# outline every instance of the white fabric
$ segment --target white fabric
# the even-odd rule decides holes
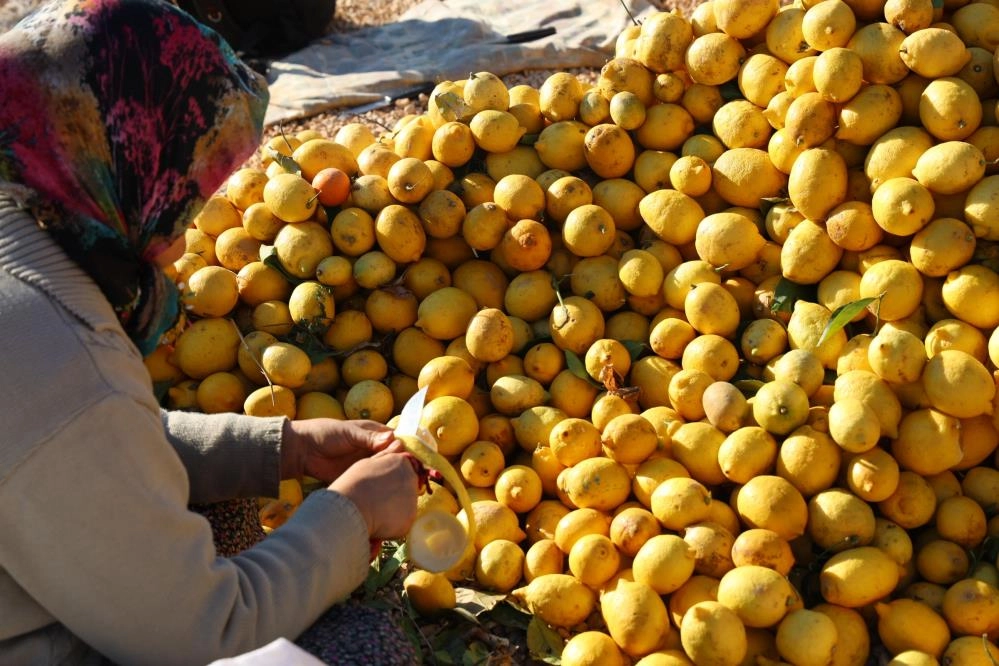
[[[208,666],[326,666],[323,662],[284,638],[278,638],[272,642],[254,651],[233,657],[214,661]]]
[[[265,119],[266,124],[307,117],[332,110],[372,103],[426,83],[465,78],[472,72],[489,71],[499,76],[530,70],[599,67],[612,57],[616,38],[627,26],[656,10],[645,0],[426,0],[404,13],[397,22],[328,36],[272,64],[268,76],[271,98]],[[506,43],[506,36],[554,26],[556,34],[522,44]]]

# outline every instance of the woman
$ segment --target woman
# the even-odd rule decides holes
[[[369,541],[405,535],[415,515],[417,474],[385,426],[368,422],[305,421],[161,412],[141,359],[177,324],[177,295],[157,266],[169,263],[194,212],[258,146],[267,94],[261,81],[215,34],[169,3],[152,0],[67,0],[44,6],[0,38],[0,425],[0,663],[114,663],[199,664],[252,650],[283,636],[317,635],[316,619],[360,585],[368,571]],[[314,491],[280,530],[234,558],[217,558],[208,522],[186,506],[236,497],[275,495],[279,480],[304,474],[330,481],[329,490]]]

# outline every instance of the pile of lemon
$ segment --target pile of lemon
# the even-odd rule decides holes
[[[191,325],[146,361],[172,408],[309,418],[367,418],[391,424],[418,387],[429,391],[421,422],[466,482],[478,530],[462,561],[443,573],[414,570],[404,581],[409,601],[425,614],[455,605],[455,582],[507,594],[566,637],[561,664],[864,665],[877,644],[899,665],[994,666],[999,658],[999,505],[997,368],[999,364],[999,4],[993,0],[809,0],[779,7],[777,0],[708,0],[687,16],[656,12],[624,32],[593,86],[566,71],[550,75],[539,88],[507,85],[488,71],[437,84],[425,109],[377,136],[362,123],[348,123],[330,138],[313,131],[273,139],[261,148],[262,166],[241,168],[193,221],[185,255],[172,267]],[[276,529],[303,496],[295,481],[261,508],[266,525]],[[436,485],[420,504],[466,517],[447,487]]]

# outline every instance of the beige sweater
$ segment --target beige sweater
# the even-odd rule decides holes
[[[281,419],[161,412],[143,363],[98,288],[26,214],[0,197],[0,561],[0,665],[98,663],[103,657],[121,664],[177,664],[192,666],[254,649],[280,637],[295,638],[335,601],[342,600],[365,579],[368,560],[368,535],[362,518],[352,502],[331,491],[313,492],[288,523],[259,545],[232,559],[216,558],[208,521],[186,509],[188,503],[240,496],[275,495],[278,480]]]

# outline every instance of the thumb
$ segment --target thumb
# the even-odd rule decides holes
[[[369,440],[373,451],[379,452],[387,448],[395,441],[396,436],[393,430],[385,430],[378,432],[369,432]]]

